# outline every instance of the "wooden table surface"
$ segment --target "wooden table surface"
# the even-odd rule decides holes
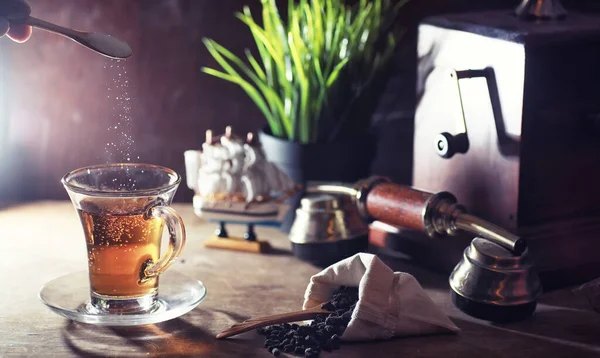
[[[235,322],[252,316],[279,313],[300,308],[304,291],[311,275],[320,270],[290,255],[288,240],[277,229],[259,227],[256,231],[260,238],[268,239],[278,250],[275,254],[261,255],[203,248],[202,242],[213,233],[215,226],[194,216],[191,205],[181,204],[173,205],[183,217],[188,233],[188,241],[180,259],[171,269],[203,281],[208,289],[208,296],[196,309],[181,317],[161,324],[124,328],[101,327],[75,323],[55,314],[38,300],[38,291],[45,282],[62,275],[86,269],[86,251],[79,220],[70,202],[40,202],[11,207],[0,211],[0,226],[2,230],[0,269],[0,357],[25,356],[122,356],[126,357],[171,356],[230,357],[270,357],[260,336],[253,331],[225,340],[215,340],[215,335]],[[497,326],[467,316],[451,305],[447,277],[429,272],[389,255],[380,255],[394,270],[409,272],[416,276],[431,297],[462,330],[459,334],[403,338],[377,342],[349,344],[332,353],[323,353],[321,357],[568,357],[600,356],[600,316],[589,309],[585,301],[567,290],[546,293],[540,301],[536,314],[525,322]],[[229,226],[230,234],[242,234],[243,227]]]

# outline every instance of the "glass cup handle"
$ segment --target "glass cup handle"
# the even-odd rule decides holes
[[[158,276],[174,263],[180,254],[186,241],[186,234],[184,225],[182,220],[178,213],[172,208],[167,206],[160,205],[149,208],[148,215],[149,217],[163,219],[169,232],[169,245],[166,253],[162,255],[156,263],[149,260],[141,272],[141,282]]]

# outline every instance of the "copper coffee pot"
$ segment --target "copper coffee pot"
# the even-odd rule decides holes
[[[395,184],[382,177],[371,177],[352,186],[340,184],[316,184],[308,187],[306,192],[313,193],[321,192],[351,195],[362,218],[367,222],[378,221],[391,225],[424,232],[431,238],[455,235],[462,231],[477,235],[465,250],[463,257],[454,269],[449,278],[454,304],[466,313],[475,317],[497,322],[515,321],[529,317],[535,310],[536,302],[541,293],[541,284],[529,261],[526,240],[504,229],[468,213],[450,192],[429,193],[406,186]]]

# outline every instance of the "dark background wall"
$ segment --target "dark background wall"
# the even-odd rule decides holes
[[[203,37],[212,38],[238,54],[253,43],[245,26],[233,16],[246,3],[255,11],[261,8],[259,0],[52,0],[30,0],[34,16],[69,27],[113,34],[132,45],[134,56],[126,61],[109,60],[63,38],[37,30],[26,44],[15,44],[7,39],[0,40],[0,200],[67,199],[59,179],[69,170],[86,165],[126,159],[168,166],[184,174],[183,151],[197,148],[202,141],[206,128],[221,132],[227,124],[237,132],[255,131],[265,124],[252,102],[236,86],[200,73],[201,65],[217,66],[200,42]],[[414,102],[416,26],[424,16],[440,13],[514,8],[518,0],[413,0],[405,8],[400,23],[407,31],[394,63],[395,70],[374,122],[375,127],[381,134],[378,154],[372,169],[374,173],[386,175],[401,183],[410,183],[412,160],[412,114]],[[598,1],[564,1],[570,9],[600,10]],[[177,201],[191,201],[192,192],[182,185],[176,197]],[[134,142],[129,146],[123,146],[124,134]],[[111,143],[127,153],[118,152]]]

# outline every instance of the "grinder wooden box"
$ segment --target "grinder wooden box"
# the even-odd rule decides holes
[[[528,238],[532,257],[546,285],[583,281],[600,275],[600,17],[571,13],[561,21],[531,22],[518,19],[511,10],[450,15],[429,18],[420,23],[418,47],[418,101],[415,121],[413,187],[431,192],[450,191],[474,214]],[[417,239],[395,242],[396,248],[412,255],[425,263],[443,270],[452,270],[471,238],[447,238],[433,241],[408,233]],[[457,152],[447,159],[439,155],[448,149]]]

